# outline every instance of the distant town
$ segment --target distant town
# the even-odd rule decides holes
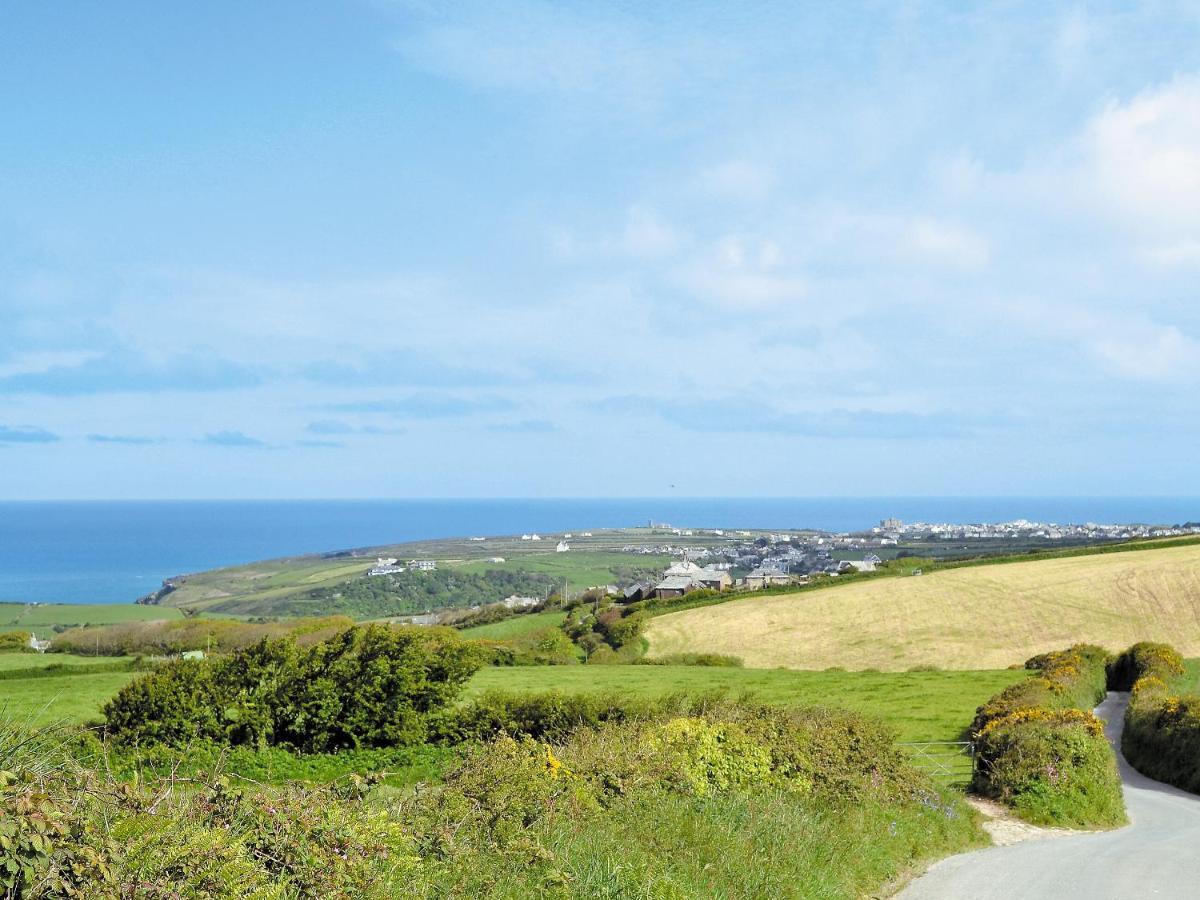
[[[999,523],[925,523],[886,518],[870,529],[856,532],[687,528],[651,521],[644,527],[596,532],[608,551],[645,559],[637,576],[589,586],[629,604],[643,600],[676,598],[697,591],[749,591],[805,585],[817,579],[872,572],[887,561],[910,558],[909,574],[921,575],[920,561],[988,556],[1124,541],[1200,534],[1200,522],[1177,525],[1085,524],[1042,523],[1023,519]],[[502,567],[510,560],[517,564],[530,553],[554,555],[595,552],[593,531],[552,534],[527,533],[505,537],[472,537],[466,540],[482,554],[489,547],[507,547],[511,556],[477,556],[478,561]],[[414,558],[401,563],[398,558],[381,556],[366,576],[392,576],[407,572],[437,572],[436,559]],[[510,609],[540,608],[547,598],[514,594],[495,601]],[[409,620],[428,625],[440,620],[437,614],[415,615]],[[609,543],[623,534],[630,540],[622,544]]]

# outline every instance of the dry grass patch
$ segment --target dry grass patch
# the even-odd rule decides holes
[[[998,668],[1077,641],[1122,648],[1140,640],[1169,641],[1186,656],[1200,656],[1200,546],[1184,547],[944,570],[917,577],[884,578],[809,592],[745,599],[653,618],[646,632],[652,656],[681,652],[708,652],[738,655],[747,666],[817,669],[835,666],[896,671],[923,664],[956,669]]]

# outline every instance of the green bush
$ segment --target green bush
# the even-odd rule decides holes
[[[1118,657],[1109,673],[1116,690],[1131,689],[1130,701],[1126,711],[1122,750],[1132,765],[1146,775],[1193,792],[1200,792],[1200,696],[1176,694],[1172,689],[1184,672],[1182,656],[1167,644],[1138,643]]]
[[[976,750],[981,772],[986,774],[975,785],[984,794],[1011,805],[1025,820],[1041,824],[1088,828],[1120,825],[1126,821],[1119,776],[1116,770],[1113,754],[1096,720],[1088,713],[1076,710],[1029,710],[991,723],[977,739]]]
[[[639,658],[634,663],[642,665],[671,665],[709,667],[743,667],[743,660],[737,656],[713,653],[683,652],[652,658]]]
[[[478,653],[449,629],[435,631],[368,626],[350,629],[309,648],[300,648],[291,640],[265,641],[221,659],[175,662],[127,685],[104,708],[108,732],[122,743],[162,743],[180,747],[194,741],[253,746],[279,745],[309,752],[415,744],[425,741],[430,716],[451,704],[479,665]]]
[[[602,724],[649,718],[660,714],[673,700],[658,701],[607,694],[565,694],[558,691],[524,694],[489,691],[469,703],[448,712],[438,719],[435,738],[443,743],[456,744],[464,742],[489,740],[501,735],[524,736],[548,742],[562,742],[580,728],[593,728]]]
[[[978,792],[1005,802],[1030,821],[1080,827],[1107,827],[1125,822],[1123,802],[1114,756],[1103,734],[1103,725],[1090,711],[1105,696],[1110,655],[1101,648],[1083,644],[1030,658],[1024,667],[1038,673],[1037,677],[1011,685],[978,709],[971,731],[975,744],[976,764],[972,787]]]

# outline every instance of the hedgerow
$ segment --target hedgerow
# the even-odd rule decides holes
[[[1037,672],[1037,676],[1010,686],[979,708],[971,729],[977,755],[973,789],[1010,805],[1023,817],[1033,822],[1081,827],[1112,826],[1126,821],[1116,761],[1103,733],[1103,724],[1090,710],[1105,697],[1110,655],[1100,647],[1078,644],[1066,650],[1039,655],[1027,661],[1025,667]]]
[[[270,786],[167,766],[138,768],[135,777],[95,760],[88,766],[46,765],[47,758],[70,760],[72,753],[45,752],[48,733],[14,735],[6,759],[14,771],[0,778],[0,893],[13,898],[203,897],[212,900],[371,900],[396,897],[552,896],[561,897],[625,896],[807,896],[848,897],[867,896],[923,859],[966,848],[981,841],[974,814],[959,800],[935,790],[894,744],[891,729],[860,715],[823,710],[783,710],[713,698],[628,710],[593,727],[577,724],[550,741],[506,733],[467,745],[442,782],[398,794],[352,774],[326,787]]]
[[[1200,696],[1179,694],[1172,689],[1184,672],[1183,659],[1177,651],[1165,644],[1139,643],[1117,657],[1112,670],[1115,689],[1131,689],[1122,741],[1122,750],[1131,764],[1146,775],[1193,792],[1200,792]]]

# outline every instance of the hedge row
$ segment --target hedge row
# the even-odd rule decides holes
[[[6,758],[0,732],[0,758],[11,770],[0,774],[0,896],[18,898],[208,898],[212,900],[388,900],[395,897],[680,897],[819,896],[833,899],[871,896],[925,859],[966,849],[981,842],[975,816],[960,800],[936,790],[894,743],[891,729],[853,713],[726,704],[653,719],[626,719],[578,729],[555,743],[506,734],[468,747],[441,783],[402,793],[372,790],[371,780],[352,776],[326,788],[278,787],[172,774],[117,781],[109,768],[81,769],[63,764],[35,773],[23,762],[44,766],[46,753],[29,751],[26,736],[16,735],[18,758]]]
[[[1171,688],[1184,673],[1183,659],[1177,651],[1165,644],[1142,643],[1133,646],[1114,661],[1112,682],[1115,689],[1131,690],[1130,702],[1126,711],[1122,750],[1131,764],[1146,775],[1193,792],[1200,792],[1200,696],[1175,694]]]
[[[1126,820],[1120,782],[1113,755],[1103,733],[1103,723],[1089,711],[1105,696],[1110,655],[1100,647],[1078,644],[1066,650],[1036,656],[1025,663],[1039,675],[1005,689],[979,708],[971,730],[976,749],[975,791],[1011,805],[1018,814],[1031,822],[1078,827],[1096,827],[1120,824]]]

